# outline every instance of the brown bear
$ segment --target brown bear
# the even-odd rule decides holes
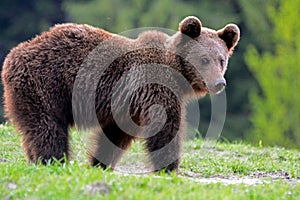
[[[75,124],[79,127],[90,128],[93,133],[89,153],[89,160],[92,166],[115,167],[122,154],[129,146],[133,139],[141,138],[145,139],[145,147],[149,154],[149,158],[155,170],[178,170],[180,158],[180,152],[184,135],[185,102],[195,94],[200,98],[207,93],[217,93],[223,90],[226,85],[224,76],[229,58],[238,42],[240,33],[236,25],[230,24],[217,31],[203,27],[199,19],[195,17],[187,17],[180,22],[178,31],[171,36],[160,31],[145,31],[134,40],[87,25],[81,25],[72,23],[57,25],[29,41],[21,43],[8,54],[3,64],[2,77],[4,88],[5,109],[7,116],[22,134],[22,144],[28,162],[41,162],[45,164],[54,159],[69,158],[70,147],[69,143],[68,128]],[[127,103],[128,110],[122,105]]]

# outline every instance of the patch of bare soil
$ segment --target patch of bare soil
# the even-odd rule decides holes
[[[269,178],[273,180],[285,180],[289,182],[296,182],[300,183],[300,176],[296,177],[297,178],[292,178],[290,174],[287,172],[285,172],[282,170],[275,172],[254,172],[250,174],[250,177],[258,178],[263,179]]]
[[[100,194],[104,195],[108,194],[111,190],[110,186],[107,183],[103,182],[95,182],[85,186],[84,190],[84,194],[87,195],[91,195],[93,196],[100,193]]]
[[[201,176],[201,174],[196,173],[189,171],[185,171],[180,174],[181,177],[186,178],[187,178],[193,181],[198,182],[209,184],[214,183],[222,183],[226,185],[231,184],[238,184],[253,185],[267,183],[274,182],[272,181],[284,180],[290,183],[295,184],[300,184],[300,177],[295,178],[291,178],[291,177],[288,173],[283,171],[273,172],[254,172],[247,176],[232,176],[216,175],[209,177],[205,178]]]

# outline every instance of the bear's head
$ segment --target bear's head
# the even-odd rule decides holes
[[[197,95],[201,96],[206,93],[219,93],[225,88],[226,82],[224,75],[227,68],[228,60],[239,40],[240,36],[240,32],[238,26],[234,24],[229,24],[217,31],[203,27],[201,22],[198,18],[190,16],[182,20],[179,25],[179,31],[168,40],[167,45],[170,51],[176,54],[176,61],[178,69],[190,83]]]

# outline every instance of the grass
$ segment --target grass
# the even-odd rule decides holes
[[[155,174],[127,174],[119,172],[105,171],[96,168],[92,168],[87,165],[85,155],[85,149],[79,134],[73,131],[72,134],[73,160],[67,164],[41,165],[26,164],[23,152],[20,146],[20,137],[10,125],[0,125],[0,199],[223,199],[300,199],[300,151],[274,147],[255,147],[241,143],[234,144],[226,143],[209,144],[199,140],[186,141],[179,175],[173,174],[168,175],[163,173]],[[141,143],[137,142],[124,157],[120,164],[129,172],[134,171],[137,164],[136,156],[142,151]],[[255,184],[238,183],[232,184],[223,180],[260,180]]]

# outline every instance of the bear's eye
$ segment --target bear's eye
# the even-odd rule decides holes
[[[220,64],[222,68],[222,71],[224,69],[225,65],[225,60],[222,59],[220,62]]]
[[[201,61],[202,65],[208,65],[210,62],[208,58],[202,58]]]

